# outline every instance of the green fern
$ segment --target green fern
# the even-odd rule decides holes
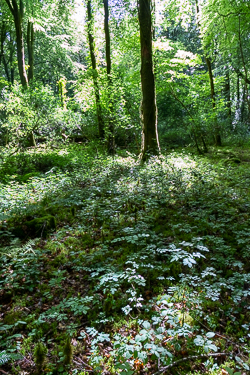
[[[6,363],[11,359],[10,356],[5,352],[7,351],[3,351],[1,352],[0,353],[0,365],[2,365]]]

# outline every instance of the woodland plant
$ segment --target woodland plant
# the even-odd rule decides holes
[[[0,313],[0,372],[11,374],[83,375],[90,374],[193,374],[230,375],[250,372],[250,320],[249,215],[250,157],[248,140],[250,104],[249,85],[250,52],[249,45],[249,5],[247,1],[211,0],[123,1],[0,0]]]
[[[5,300],[15,304],[11,311],[3,310],[4,322],[0,327],[2,334],[1,343],[5,342],[3,357],[6,365],[19,361],[11,354],[28,356],[36,361],[38,346],[48,349],[48,359],[38,360],[37,367],[46,363],[46,371],[79,372],[83,370],[80,360],[85,362],[85,368],[100,373],[161,371],[168,366],[178,366],[179,358],[189,358],[181,364],[186,374],[193,365],[198,374],[201,357],[204,371],[217,373],[223,357],[216,361],[216,353],[221,353],[227,358],[236,361],[236,367],[244,371],[249,368],[248,355],[249,316],[247,309],[249,274],[245,262],[248,234],[247,194],[242,185],[242,176],[248,181],[247,169],[234,166],[229,168],[220,163],[212,165],[211,159],[193,156],[182,151],[181,153],[172,152],[167,158],[153,158],[142,167],[131,157],[99,160],[90,158],[86,160],[87,172],[77,174],[79,162],[64,177],[64,182],[58,178],[58,171],[52,171],[44,177],[13,186],[10,196],[18,197],[23,188],[33,187],[34,204],[31,212],[20,205],[20,213],[38,215],[41,206],[53,213],[57,221],[57,230],[48,234],[48,241],[40,237],[23,245],[19,240],[9,240],[8,232],[16,222],[8,219],[6,226],[2,226],[2,238],[4,245],[1,249],[1,259],[3,264],[1,286]],[[15,334],[24,335],[26,341],[15,344]],[[241,353],[236,353],[231,345],[231,341],[241,346]],[[45,186],[51,189],[42,199],[42,190]],[[33,299],[36,306],[28,313],[25,308],[31,309]],[[76,209],[73,216],[70,208],[73,204]],[[14,211],[8,211],[9,216],[15,218]],[[26,303],[19,299],[24,294]],[[40,339],[42,343],[34,345]],[[31,337],[28,348],[27,341]]]
[[[39,373],[41,373],[43,369],[45,362],[47,351],[47,349],[43,342],[38,342],[35,347],[34,350],[34,360],[37,367],[38,374]]]

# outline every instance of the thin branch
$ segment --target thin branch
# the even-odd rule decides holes
[[[12,14],[14,14],[14,10],[13,6],[10,2],[9,0],[5,0]]]
[[[212,357],[226,356],[229,354],[227,353],[211,353],[207,354],[195,355],[193,356],[185,357],[176,361],[173,363],[163,368],[157,372],[152,375],[159,375],[164,373],[169,369],[175,366],[179,365],[179,363],[186,361],[188,361],[196,359]]]
[[[171,92],[175,99],[181,104],[188,114],[196,126],[196,122],[193,117],[191,113],[187,107],[179,98],[176,94],[171,84],[169,82],[168,84],[171,90]]]
[[[10,374],[4,371],[5,370],[0,369],[0,372],[4,374],[8,375]]]
[[[243,12],[230,12],[226,14],[223,14],[217,11],[215,12],[221,17],[225,18],[231,16],[229,15],[238,16],[242,15],[246,15],[249,13]]]
[[[237,69],[236,68],[234,69],[241,78],[244,78],[242,79],[246,82],[244,83],[250,84],[250,80],[241,72]]]

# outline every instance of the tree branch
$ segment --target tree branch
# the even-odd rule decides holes
[[[178,365],[180,363],[186,361],[203,358],[214,357],[222,356],[226,356],[229,354],[227,353],[211,353],[207,354],[195,355],[193,356],[185,357],[176,361],[173,363],[163,368],[157,372],[152,375],[159,375],[165,373],[165,371],[173,367]]]
[[[14,9],[10,1],[11,0],[5,0],[12,14],[14,14]]]
[[[231,16],[229,15],[238,16],[242,15],[246,15],[249,13],[243,12],[244,13],[240,12],[230,12],[226,14],[223,14],[217,11],[215,12],[221,17],[225,18]]]
[[[239,76],[246,82],[244,83],[250,84],[250,79],[249,79],[241,72],[236,68],[234,68],[234,69],[238,75]]]

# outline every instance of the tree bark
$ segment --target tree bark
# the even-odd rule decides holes
[[[110,79],[111,67],[111,56],[110,41],[109,22],[109,7],[108,0],[103,0],[104,8],[104,26],[105,36],[106,58],[107,74],[109,77]]]
[[[91,5],[91,0],[87,0],[87,30],[89,45],[90,53],[92,68],[92,74],[94,86],[94,90],[96,103],[97,113],[98,125],[99,137],[103,140],[105,135],[104,128],[104,122],[102,116],[101,110],[100,95],[98,81],[98,73],[96,67],[96,59],[94,49],[95,49],[93,33],[93,21]]]
[[[150,155],[157,155],[160,149],[157,128],[157,111],[156,104],[155,83],[153,69],[152,42],[152,25],[150,4],[151,0],[138,0],[138,7],[140,30],[141,60],[141,75],[142,97],[141,113],[142,115],[142,148],[141,157],[143,161]]]
[[[211,92],[212,106],[214,112],[216,109],[215,91],[214,84],[213,74],[212,69],[211,62],[209,58],[205,56],[205,60],[207,65],[209,75],[210,87]],[[216,146],[220,146],[222,145],[220,131],[218,123],[217,118],[215,118],[215,142]]]
[[[231,98],[230,94],[231,89],[230,84],[230,75],[228,71],[226,72],[225,87],[225,95],[228,111],[228,116],[231,122],[232,111],[231,108]]]
[[[28,57],[28,66],[29,64],[28,73],[28,81],[30,82],[34,77],[34,26],[33,22],[29,21],[28,20],[27,29],[27,39]]]
[[[246,110],[245,110],[246,94],[246,85],[245,83],[243,87],[242,98],[240,108],[240,121],[243,122],[247,116],[245,114]]]
[[[0,41],[1,45],[0,61],[0,65],[1,65],[4,55],[4,42],[6,38],[6,27],[4,22],[2,22],[1,29],[1,43]]]
[[[10,41],[11,45],[9,58],[10,72],[10,81],[12,85],[14,84],[15,72],[15,66],[13,62],[13,58],[15,51],[14,41],[10,35]]]
[[[28,138],[29,136],[29,146],[32,147],[36,147],[36,140],[35,142],[34,132],[32,131],[30,132]]]
[[[0,62],[0,66],[3,61],[3,64],[7,80],[10,82],[10,76],[7,62],[5,57],[4,48],[4,43],[6,38],[7,32],[5,23],[3,20],[1,30],[1,45]]]
[[[216,107],[215,90],[214,86],[214,82],[212,68],[210,59],[204,55],[205,60],[208,70],[210,85],[210,90],[211,94],[212,104],[213,111],[215,111]],[[217,118],[215,118],[215,124],[214,122],[215,132],[215,143],[217,146],[221,146],[222,145],[220,131],[218,123]],[[200,13],[200,9],[198,0],[195,0],[196,6],[196,15],[197,25],[199,29],[200,27],[200,23],[199,19]]]
[[[249,82],[248,75],[248,71],[247,67],[243,50],[243,48],[241,36],[241,17],[239,14],[239,20],[238,18],[239,26],[238,34],[239,38],[239,42],[240,54],[243,66],[244,72],[244,79],[245,83],[244,90],[245,94],[243,97],[244,102],[246,100],[248,111],[248,117],[249,117],[250,111],[250,105],[249,94],[248,85],[250,81]],[[248,118],[248,123],[250,119]],[[241,76],[243,76],[242,74]]]
[[[19,6],[18,8],[17,0],[5,0],[13,16],[15,25],[16,35],[17,58],[18,62],[18,66],[19,74],[22,86],[25,88],[29,87],[28,86],[28,80],[25,68],[25,57],[24,53],[23,34],[22,26],[23,14],[23,2],[24,1],[20,0]]]
[[[106,61],[106,67],[108,83],[109,103],[108,126],[108,130],[107,149],[109,154],[112,155],[115,153],[114,126],[113,105],[113,103],[111,97],[112,97],[111,92],[112,88],[111,69],[111,52],[110,43],[109,20],[109,5],[108,0],[103,0],[104,8],[104,23],[105,39]]]

